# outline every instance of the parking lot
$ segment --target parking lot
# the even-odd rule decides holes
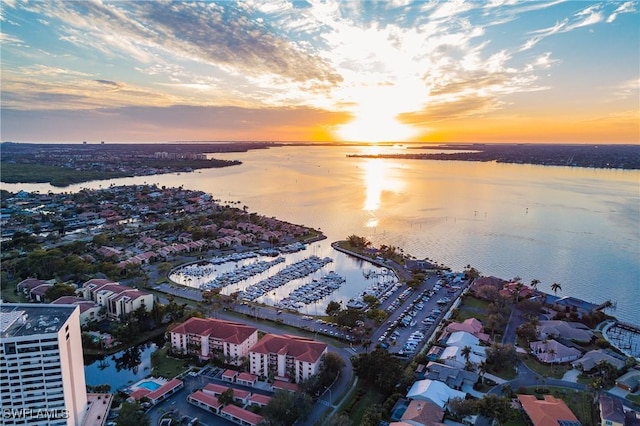
[[[453,280],[435,275],[427,278],[423,284],[416,290],[404,289],[382,306],[390,315],[387,322],[374,334],[373,343],[399,355],[412,355],[424,344],[427,337],[431,335],[455,300],[459,296],[466,285],[464,282],[452,284]]]

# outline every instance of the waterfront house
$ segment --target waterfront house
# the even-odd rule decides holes
[[[589,372],[597,366],[599,362],[607,362],[619,370],[625,366],[626,359],[623,357],[611,351],[601,349],[589,351],[579,359],[572,362],[572,366],[584,372]]]
[[[594,335],[590,328],[581,323],[575,322],[570,322],[558,320],[545,320],[540,322],[536,328],[538,335],[541,339],[554,338],[559,338],[576,341],[577,342],[590,342],[594,337]]]
[[[530,348],[534,356],[540,361],[546,363],[560,363],[569,362],[578,359],[582,353],[577,349],[568,347],[552,339],[550,340],[538,341],[530,343]]]
[[[472,283],[470,287],[470,291],[477,295],[479,290],[483,287],[487,286],[494,288],[496,292],[500,291],[505,283],[505,281],[499,278],[492,276],[488,277],[475,278]]]
[[[251,373],[259,376],[268,377],[271,373],[274,377],[286,380],[291,380],[297,383],[318,373],[321,357],[328,351],[328,345],[311,339],[298,336],[267,334],[254,346],[249,351]]]
[[[538,400],[536,396],[532,395],[518,395],[518,400],[522,407],[524,412],[533,426],[556,426],[560,425],[567,426],[580,426],[581,424],[573,413],[563,401],[550,395],[544,395],[544,400]]]
[[[243,357],[248,356],[250,350],[258,341],[258,333],[256,328],[240,323],[217,319],[203,319],[194,317],[170,330],[172,350],[180,353],[197,355],[200,359],[209,360],[219,353],[229,364],[240,365]]]

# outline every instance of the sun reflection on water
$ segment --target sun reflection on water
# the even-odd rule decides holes
[[[386,192],[399,192],[403,186],[402,182],[393,176],[393,172],[389,162],[382,159],[368,159],[362,165],[364,171],[363,175],[365,188],[365,196],[363,210],[369,213],[369,217],[363,226],[370,228],[378,226],[380,222],[378,212],[382,207],[383,201],[383,194]]]

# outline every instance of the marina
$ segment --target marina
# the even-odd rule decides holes
[[[313,255],[309,257],[288,266],[276,273],[276,274],[248,287],[239,293],[239,298],[246,301],[254,301],[268,292],[284,285],[294,280],[305,277],[334,261],[329,257],[321,258],[317,256]]]
[[[235,270],[224,273],[219,275],[215,278],[207,283],[201,286],[201,289],[217,289],[225,287],[231,284],[235,284],[264,272],[276,265],[285,262],[284,257],[278,257],[271,261],[259,261],[245,265]]]
[[[314,280],[299,287],[279,302],[275,304],[276,307],[297,310],[308,304],[315,302],[331,294],[347,281],[346,279],[332,271],[327,275],[323,276],[320,280]]]

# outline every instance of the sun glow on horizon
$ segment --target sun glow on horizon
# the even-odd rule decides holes
[[[401,142],[411,140],[416,136],[418,132],[406,125],[400,123],[394,117],[390,117],[383,112],[377,111],[367,111],[361,113],[352,121],[339,127],[337,131],[338,136],[344,141],[363,142],[370,142],[374,143],[381,142]]]
[[[424,100],[425,93],[419,82],[412,80],[397,84],[391,84],[382,86],[368,85],[353,87],[342,94],[346,99],[356,99],[356,106],[352,112],[355,118],[351,121],[337,127],[336,132],[337,136],[344,141],[365,142],[400,142],[413,140],[420,132],[415,128],[400,122],[397,118],[401,113],[418,107]]]

